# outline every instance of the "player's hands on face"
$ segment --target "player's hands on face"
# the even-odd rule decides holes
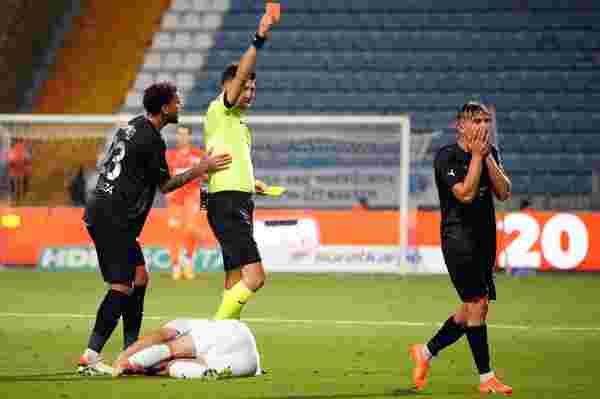
[[[490,150],[489,133],[485,127],[475,127],[471,135],[471,140],[470,145],[472,155],[478,155],[483,158],[489,154]]]
[[[483,153],[482,152],[483,157],[487,157],[491,151],[491,136],[489,128],[489,126],[481,126],[480,133],[478,134],[481,134],[485,141],[485,145]]]

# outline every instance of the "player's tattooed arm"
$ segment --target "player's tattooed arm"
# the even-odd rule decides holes
[[[197,173],[193,168],[186,171],[171,177],[160,185],[160,189],[162,193],[166,194],[171,192],[183,186],[189,182],[201,176],[201,174]]]
[[[212,151],[202,158],[198,164],[184,172],[171,177],[163,182],[159,187],[162,193],[169,193],[181,187],[189,182],[209,173],[220,171],[228,168],[232,160],[231,156],[227,154],[212,155]]]

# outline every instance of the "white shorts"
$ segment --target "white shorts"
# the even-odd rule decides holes
[[[178,319],[167,323],[164,327],[175,329],[179,336],[191,336],[194,344],[196,356],[205,360],[209,369],[214,369],[220,372],[230,367],[233,376],[239,377],[263,374],[260,365],[260,360],[254,336],[246,324],[238,320],[215,320],[193,319]]]

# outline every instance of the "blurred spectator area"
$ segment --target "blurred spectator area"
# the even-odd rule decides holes
[[[34,111],[39,113],[108,114],[118,111],[143,61],[146,48],[151,44],[153,35],[160,27],[161,17],[170,4],[171,0],[148,1],[144,0],[79,0],[80,10],[72,19],[72,28],[65,34],[63,43],[56,55],[56,61],[49,72],[49,76],[41,88],[34,105]]]
[[[79,0],[55,0],[49,1],[27,0],[3,0],[0,15],[0,88],[0,113],[27,112],[31,110],[31,102],[40,85],[45,79],[49,66],[53,64],[56,49],[60,44],[65,31],[69,28],[69,17],[78,4]]]
[[[594,167],[600,157],[600,1],[491,0],[460,0],[449,2],[430,0],[391,1],[387,0],[299,0],[284,3],[284,14],[273,40],[262,50],[258,64],[258,95],[254,111],[265,113],[410,114],[412,126],[419,129],[445,132],[432,145],[430,154],[452,138],[451,122],[459,105],[472,98],[494,105],[498,114],[497,125],[506,166],[513,176],[516,207],[520,196],[533,194],[532,201],[536,207],[561,207],[588,208],[593,194]],[[156,34],[125,109],[139,109],[140,92],[146,83],[159,79],[173,79],[186,91],[186,112],[202,114],[219,89],[220,74],[227,63],[237,60],[249,43],[249,30],[256,26],[263,2],[251,1],[175,0],[164,16],[161,31]]]

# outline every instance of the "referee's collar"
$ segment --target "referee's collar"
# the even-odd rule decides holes
[[[223,92],[218,96],[218,101],[225,107],[227,115],[228,114],[229,114],[237,116],[241,118],[245,115],[245,110],[244,110],[240,107],[236,105],[234,105],[230,108],[228,108],[225,104],[225,97],[224,99],[225,92]]]

